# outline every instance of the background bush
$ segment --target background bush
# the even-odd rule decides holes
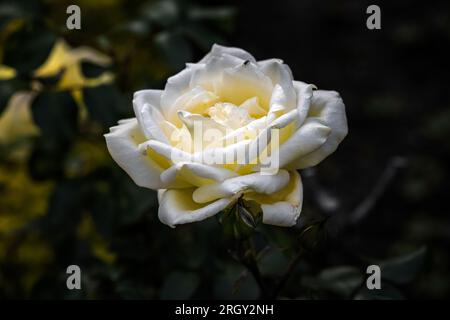
[[[350,1],[278,1],[269,6],[260,2],[103,0],[99,1],[78,1],[82,14],[82,30],[66,30],[66,9],[73,1],[1,1],[0,11],[0,298],[73,299],[132,298],[257,298],[263,296],[262,288],[242,263],[242,250],[235,246],[240,243],[227,233],[227,224],[241,223],[220,217],[171,229],[158,222],[156,192],[137,187],[109,156],[102,135],[120,119],[133,116],[131,98],[134,91],[146,88],[163,88],[166,78],[182,69],[185,62],[197,61],[216,43],[242,47],[259,59],[282,58],[292,69],[294,78],[341,92],[347,107],[349,134],[335,154],[314,169],[302,171],[305,191],[304,209],[298,227],[288,229],[258,225],[256,230],[241,229],[250,232],[257,250],[255,257],[264,286],[284,298],[442,298],[450,296],[449,265],[450,225],[448,195],[449,186],[450,124],[448,65],[450,26],[449,8],[445,1],[413,5],[408,1],[382,2],[382,30],[370,31],[365,26],[367,3]],[[364,291],[367,264],[382,263],[382,291]],[[82,272],[82,290],[66,290],[66,267],[72,264],[80,265]]]

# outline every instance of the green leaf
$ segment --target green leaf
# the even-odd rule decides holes
[[[7,39],[4,51],[4,64],[15,69],[20,73],[30,73],[44,63],[48,56],[56,40],[56,36],[55,35],[33,25],[28,25],[14,33]]]
[[[65,68],[62,68],[57,74],[53,76],[43,77],[36,77],[35,79],[41,83],[42,85],[47,86],[53,87],[57,85],[57,84],[61,78],[65,71]]]
[[[185,299],[189,299],[193,294],[197,288],[199,284],[200,280],[198,276],[194,273],[186,272],[171,272],[165,280],[161,289],[160,295],[161,299],[178,300]]]
[[[193,7],[188,10],[188,17],[193,20],[218,20],[220,21],[233,19],[236,16],[237,12],[236,8],[230,7],[216,7],[212,8],[200,7]]]
[[[163,27],[167,27],[175,23],[178,18],[179,14],[179,10],[178,5],[175,1],[169,0],[161,1],[152,3],[143,6],[140,11],[143,17]]]
[[[258,262],[259,268],[262,275],[279,275],[285,271],[287,267],[289,262],[287,257],[282,253],[280,249],[276,248],[270,248],[268,252],[266,252]]]
[[[69,145],[63,143],[59,143],[57,140],[46,137],[41,137],[36,140],[35,146],[28,161],[28,165],[30,173],[33,179],[38,180],[57,179],[63,176],[64,171],[63,167],[64,165],[65,155]]]
[[[229,265],[218,275],[214,282],[214,298],[219,299],[257,299],[259,295],[260,291],[258,286],[253,276],[240,266]]]
[[[103,74],[103,73],[109,69],[106,68],[98,65],[87,61],[83,61],[81,62],[81,66],[82,74],[87,78],[96,78]]]
[[[241,221],[246,225],[251,228],[256,228],[257,223],[251,212],[244,207],[244,206],[239,204],[237,207],[237,212],[239,216]]]
[[[307,250],[311,251],[320,246],[324,243],[327,237],[327,231],[325,227],[325,221],[319,221],[319,222],[312,224],[308,227],[304,228],[299,236],[299,240],[300,246]]]
[[[421,270],[424,264],[427,251],[425,247],[422,247],[417,250],[411,253],[397,257],[381,263],[380,264],[381,273],[382,279],[386,279],[398,284],[405,284],[411,282],[418,274]]]
[[[61,92],[51,92],[43,91],[33,100],[32,107],[32,111],[34,122],[39,126],[44,137],[46,136],[61,141],[66,141],[71,139],[76,134],[78,118],[78,107],[71,94],[67,91]]]
[[[349,297],[354,290],[360,286],[363,282],[364,278],[360,270],[354,267],[350,266],[341,266],[337,267],[326,269],[321,272],[318,277],[318,280],[322,288],[335,294],[342,297]]]
[[[149,35],[152,29],[151,22],[145,19],[141,18],[141,19],[132,20],[125,23],[112,30],[112,34],[116,36],[135,35],[133,36],[144,37],[148,35]]]
[[[88,110],[91,119],[103,125],[104,129],[108,128],[116,123],[118,119],[118,114],[119,104],[121,101],[121,97],[120,93],[117,88],[113,85],[106,84],[100,86],[89,88],[84,88],[83,93],[84,101]]]
[[[240,204],[236,204],[224,211],[220,217],[219,223],[221,223],[224,234],[225,240],[232,243],[236,240],[243,240],[251,236],[255,232],[255,228],[251,225],[256,225],[256,222],[250,212],[244,208],[245,209],[240,209]],[[249,220],[253,218],[253,222]],[[249,215],[252,217],[250,219]]]
[[[187,11],[188,22],[205,25],[210,29],[214,29],[221,32],[229,33],[233,31],[235,25],[234,23],[237,12],[237,9],[232,7],[216,7],[212,8],[198,7],[193,7]]]
[[[125,209],[129,212],[125,215],[121,214],[119,218],[122,224],[129,224],[137,221],[141,218],[146,214],[155,210],[158,206],[157,194],[155,191],[142,188],[138,187],[129,179],[127,179],[126,187],[127,205]],[[157,218],[153,213],[150,218]]]
[[[50,199],[48,212],[44,219],[49,230],[47,232],[60,234],[64,234],[77,228],[81,215],[83,207],[84,189],[81,181],[77,180],[63,180],[57,184]]]
[[[101,182],[96,184],[91,184],[90,187],[92,188],[89,193],[89,209],[92,214],[92,217],[98,232],[104,236],[109,237],[112,235],[113,231],[116,226],[116,220],[120,213],[115,202],[111,197],[111,194],[107,194],[106,192],[101,192],[102,186],[109,192],[108,185],[104,186]]]
[[[19,19],[23,18],[28,20],[37,15],[41,13],[42,4],[35,0],[28,0],[26,1],[17,0],[13,1],[3,1],[3,3],[0,3],[0,30],[6,26],[7,26],[9,22],[15,19]]]
[[[116,286],[116,291],[122,299],[135,300],[143,299],[147,298],[146,295],[146,291],[144,287],[138,283],[137,283],[133,281],[128,281],[124,280],[126,281],[120,281]]]

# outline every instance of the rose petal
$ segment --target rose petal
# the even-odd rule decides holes
[[[167,168],[176,163],[181,162],[192,162],[193,156],[189,153],[180,149],[167,144],[162,143],[156,140],[150,140],[144,142],[139,145],[139,150],[143,153],[147,152],[148,153],[152,153],[156,156],[160,157],[164,162],[168,164]]]
[[[231,204],[236,199],[232,198],[223,198],[207,204],[198,204],[192,200],[192,194],[195,189],[170,189],[166,190],[158,190],[159,206],[158,216],[161,222],[171,227],[175,227],[175,225],[194,222],[203,220],[212,216],[223,210]]]
[[[170,119],[170,115],[169,112],[177,99],[191,89],[190,82],[191,78],[197,67],[192,67],[183,70],[177,74],[169,78],[161,95],[161,105],[162,111],[164,115],[167,119]]]
[[[299,81],[293,81],[294,87],[297,94],[297,103],[298,117],[297,128],[302,125],[306,118],[309,111],[313,94],[313,89],[315,86],[311,84],[307,84]]]
[[[290,171],[290,184],[284,188],[286,189],[278,192],[281,193],[287,193],[282,201],[278,201],[273,203],[262,204],[261,207],[263,214],[263,223],[279,226],[289,227],[295,225],[298,218],[301,212],[303,197],[303,190],[300,175],[295,171]]]
[[[145,140],[145,138],[140,130],[136,119],[131,120],[123,121],[118,126],[111,128],[110,133],[104,135],[105,137],[108,149],[112,157],[124,171],[126,171],[128,174],[138,186],[154,189],[158,189],[166,187],[160,179],[160,175],[163,170],[157,163],[139,151],[138,145]]]
[[[199,63],[206,63],[210,62],[213,57],[219,57],[224,55],[228,55],[233,56],[239,58],[243,60],[247,60],[251,62],[256,63],[256,61],[254,57],[249,53],[242,49],[234,47],[227,47],[216,44],[214,44],[211,50],[204,58],[199,61]]]
[[[331,130],[331,132],[325,143],[319,148],[313,152],[302,157],[295,164],[294,168],[302,169],[316,165],[336,150],[340,142],[344,139],[348,132],[347,122],[345,112],[345,106],[341,98],[337,92],[333,91],[315,90],[312,95],[311,106],[307,118],[318,119]]]
[[[162,91],[158,90],[142,90],[144,91],[139,91],[134,94],[133,106],[136,117],[145,136],[149,139],[154,139],[165,143],[169,143],[168,136],[170,136],[172,132],[172,127],[166,125],[165,119],[161,113],[159,107],[159,102]]]
[[[178,163],[165,170],[161,175],[161,180],[166,183],[170,183],[178,179],[182,179],[187,182],[193,185],[198,186],[202,186],[204,185],[222,181],[229,178],[236,177],[237,175],[236,173],[230,170],[223,168],[210,166],[198,163]]]
[[[272,92],[271,99],[270,97],[270,102],[269,113],[273,113],[278,114],[280,110],[281,111],[285,111],[289,109],[287,98],[283,89],[279,84],[276,84]]]
[[[243,102],[239,107],[247,111],[248,114],[252,117],[256,118],[260,118],[266,115],[267,112],[259,105],[259,99],[256,97],[252,97]]]
[[[236,105],[240,105],[248,99],[252,97],[258,97],[261,107],[268,109],[273,88],[272,81],[259,70],[256,65],[249,63],[242,63],[235,67],[226,69],[223,71],[221,82],[217,85],[215,93],[220,97],[222,101],[230,102]]]
[[[205,117],[199,114],[194,114],[183,110],[178,111],[178,115],[181,120],[186,126],[192,134],[194,129],[196,125],[202,126],[198,128],[198,133],[203,133],[202,129],[203,130],[215,129],[223,133],[227,132],[225,127],[212,119],[208,117]]]
[[[209,107],[219,100],[219,97],[213,93],[199,86],[196,86],[186,92],[176,99],[172,106],[168,107],[167,108],[165,113],[168,120],[176,125],[181,125],[180,120],[178,117],[178,111],[188,111],[194,113],[200,114],[204,114],[207,108]]]
[[[199,64],[194,67],[190,83],[191,88],[198,86],[206,90],[211,92],[215,92],[218,86],[222,80],[222,75],[225,70],[241,65],[246,61],[227,54],[225,54],[221,56],[214,56],[209,59],[207,63]]]
[[[271,175],[263,175],[259,172],[242,176],[239,176],[225,180],[222,182],[200,187],[195,190],[193,194],[193,200],[198,203],[206,203],[221,198],[225,198],[233,196],[245,191],[250,191],[265,194],[271,194],[277,192],[288,184],[289,180],[289,173],[284,170],[279,170],[277,174]]]
[[[295,168],[298,166],[298,162],[306,155],[307,155],[321,147],[327,140],[332,130],[317,119],[307,119],[303,125],[296,131],[293,134],[289,139],[280,145],[278,150],[279,158],[279,166],[282,168],[286,167]]]
[[[267,147],[270,143],[272,138],[272,130],[274,126],[267,127],[259,132],[255,132],[255,138],[241,140],[228,145],[226,140],[220,140],[209,148],[193,154],[192,161],[212,165],[228,165],[237,171],[241,169],[241,173],[247,173],[251,171],[253,167],[258,165],[258,160]],[[246,166],[251,166],[247,168],[243,168]]]
[[[293,82],[293,78],[292,73],[289,67],[285,64],[283,64],[283,61],[278,59],[267,59],[269,60],[258,61],[258,65],[263,73],[271,79],[273,84],[279,84],[283,89],[284,93],[286,97],[286,107],[290,109],[296,106],[296,93],[294,89]]]

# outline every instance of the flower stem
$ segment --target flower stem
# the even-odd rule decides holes
[[[241,246],[240,250],[238,249],[240,261],[252,275],[260,289],[260,299],[266,299],[271,298],[267,290],[266,286],[264,282],[257,263],[256,254],[251,236],[243,241],[237,242],[238,246]]]
[[[293,259],[289,264],[285,272],[281,278],[277,285],[273,291],[271,296],[269,297],[272,299],[276,299],[279,295],[285,286],[287,282],[291,276],[298,265],[302,258],[304,253],[304,249],[299,249],[299,250]]]

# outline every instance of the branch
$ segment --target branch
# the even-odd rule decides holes
[[[270,298],[272,299],[276,299],[281,292],[284,287],[298,265],[301,260],[302,256],[303,258],[304,250],[300,249],[297,253],[295,257],[293,259],[289,264],[285,272],[275,288]]]
[[[237,240],[236,242],[238,251],[238,259],[241,264],[251,273],[254,278],[260,289],[262,299],[267,299],[270,297],[269,295],[258,266],[256,258],[256,254],[251,237],[242,241]]]
[[[379,199],[384,193],[394,178],[397,173],[399,169],[405,166],[406,162],[405,158],[396,156],[392,158],[388,163],[385,169],[380,178],[375,185],[371,191],[366,197],[355,209],[349,216],[349,220],[351,224],[356,224],[368,215]]]

